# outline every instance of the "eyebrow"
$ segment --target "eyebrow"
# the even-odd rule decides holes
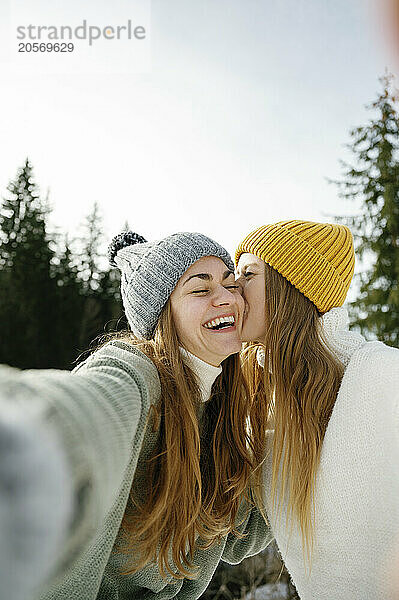
[[[212,275],[208,273],[200,273],[189,276],[183,284],[184,285],[192,279],[196,277],[197,277],[203,280],[210,281],[213,279]],[[223,281],[229,277],[230,275],[234,275],[233,271],[228,270],[226,271],[225,271],[223,275],[222,280]]]
[[[252,267],[256,267],[258,266],[257,263],[250,263],[248,264],[244,264],[244,265],[241,269],[241,270],[245,270],[249,268],[249,267],[254,268]]]

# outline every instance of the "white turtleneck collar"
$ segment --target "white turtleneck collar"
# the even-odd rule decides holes
[[[365,338],[359,333],[349,330],[349,319],[348,312],[346,307],[335,307],[321,316],[319,320],[321,337],[324,342],[333,354],[343,363],[345,367],[349,364],[351,358],[354,352],[366,342]]]
[[[222,371],[222,366],[216,367],[200,359],[180,346],[180,351],[182,355],[184,362],[190,367],[197,377],[202,402],[206,402],[210,397],[212,386],[218,376]]]
[[[321,339],[331,352],[342,362],[345,367],[349,364],[351,358],[354,352],[366,342],[365,338],[361,334],[348,330],[349,322],[348,312],[346,307],[335,307],[320,317],[319,323]],[[264,368],[265,356],[264,347],[260,347],[257,353],[257,359],[259,364]]]

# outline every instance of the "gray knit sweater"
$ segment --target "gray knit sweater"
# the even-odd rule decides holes
[[[122,563],[122,556],[111,552],[117,538],[133,480],[137,486],[144,475],[145,461],[156,441],[156,435],[145,427],[150,405],[160,398],[160,385],[156,368],[150,359],[131,345],[120,341],[112,341],[93,354],[72,373],[57,371],[19,371],[5,367],[0,370],[0,402],[11,403],[21,411],[35,405],[42,425],[60,442],[73,483],[73,511],[68,528],[57,550],[52,573],[30,598],[46,600],[163,600],[174,598],[181,600],[194,600],[204,592],[220,560],[235,564],[265,548],[272,539],[272,534],[258,510],[253,507],[238,529],[248,535],[242,540],[231,534],[209,550],[195,550],[194,563],[200,566],[200,574],[197,580],[163,580],[156,565],[148,565],[132,576],[120,576],[117,569]],[[237,518],[241,520],[246,508],[243,502]]]

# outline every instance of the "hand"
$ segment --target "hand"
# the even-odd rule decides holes
[[[22,414],[19,409],[0,402],[0,567],[1,597],[10,600],[30,600],[33,596],[33,590],[49,576],[60,554],[60,550],[72,513],[72,486],[69,478],[67,465],[61,446],[54,433],[35,417]]]

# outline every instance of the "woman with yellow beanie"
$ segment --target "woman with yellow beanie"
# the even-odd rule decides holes
[[[294,220],[263,226],[250,233],[239,245],[236,254],[236,262],[246,304],[242,336],[248,344],[243,353],[243,363],[254,402],[266,403],[269,419],[269,432],[263,469],[263,489],[265,508],[280,551],[302,600],[380,600],[388,598],[384,580],[383,565],[399,530],[399,351],[376,341],[368,342],[359,334],[348,330],[348,314],[343,306],[354,271],[354,253],[352,235],[346,226]]]

